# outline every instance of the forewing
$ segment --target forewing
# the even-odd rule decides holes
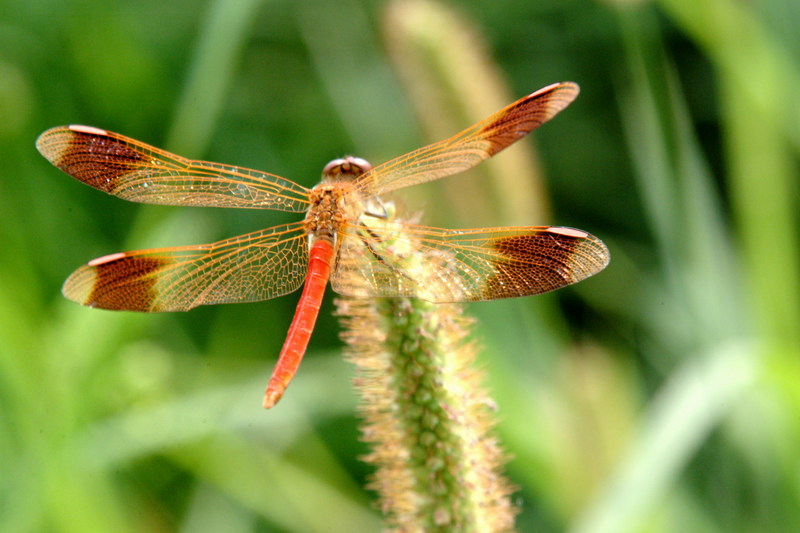
[[[42,133],[35,144],[40,153],[54,165],[76,179],[92,187],[129,201],[162,205],[262,208],[293,212],[304,212],[308,206],[308,189],[275,175],[234,166],[188,159],[118,134],[93,127],[73,125],[53,128]]]
[[[112,254],[91,261],[71,274],[64,284],[62,291],[66,297],[84,305],[106,309],[150,312],[185,311],[200,305],[260,301],[292,292],[303,283],[308,263],[307,237],[302,222],[276,227],[205,245],[135,251]]]
[[[552,118],[574,100],[579,92],[579,87],[571,82],[561,82],[543,88],[517,101],[482,121],[450,138],[413,151],[375,167],[358,179],[356,188],[367,195],[379,195],[394,190],[442,178],[469,169],[505,148]]]
[[[609,253],[602,241],[584,231],[571,228],[546,226],[451,230],[413,226],[397,223],[381,223],[368,226],[349,226],[343,236],[332,281],[333,289],[340,294],[356,297],[414,297],[437,303],[488,300],[524,296],[551,291],[580,281],[600,271],[609,263]]]

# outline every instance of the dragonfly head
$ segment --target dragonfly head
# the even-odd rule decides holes
[[[351,181],[368,171],[372,169],[372,165],[367,161],[361,158],[352,156],[348,156],[333,160],[324,167],[322,175],[322,183],[328,183],[346,181]]]

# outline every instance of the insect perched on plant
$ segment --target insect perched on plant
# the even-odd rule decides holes
[[[579,229],[544,226],[449,230],[396,222],[388,216],[377,197],[391,191],[442,178],[468,169],[502,150],[548,120],[572,102],[580,90],[576,84],[563,81],[536,91],[449,139],[423,147],[378,166],[355,157],[333,160],[324,168],[321,183],[310,189],[275,175],[229,165],[187,159],[106,130],[76,125],[57,127],[44,132],[37,140],[38,151],[58,168],[87,185],[129,201],[167,205],[270,209],[307,214],[304,220],[270,228],[210,244],[115,253],[94,259],[71,274],[62,288],[65,297],[93,308],[150,312],[185,311],[201,305],[259,301],[287,294],[304,285],[293,321],[265,393],[264,407],[276,405],[295,373],[308,344],[329,278],[335,292],[352,297],[412,297],[440,303],[489,300],[543,293],[580,281],[602,270],[609,261],[608,250],[599,239]],[[424,263],[428,273],[422,280],[407,262],[408,254],[394,253],[405,242]]]

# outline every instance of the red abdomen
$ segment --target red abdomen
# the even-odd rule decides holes
[[[330,277],[333,254],[333,246],[329,240],[320,237],[312,246],[309,256],[309,267],[303,290],[291,325],[288,334],[265,392],[263,407],[268,408],[273,407],[280,399],[288,385],[294,376],[307,348],[313,328],[317,318],[327,283]]]

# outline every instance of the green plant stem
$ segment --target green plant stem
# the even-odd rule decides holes
[[[348,346],[349,359],[358,367],[356,385],[361,397],[360,412],[364,420],[362,431],[364,439],[372,445],[372,451],[364,458],[378,469],[370,486],[380,494],[379,506],[394,531],[475,531],[488,532],[512,530],[516,510],[509,501],[510,486],[498,471],[506,460],[490,430],[493,425],[491,402],[479,384],[481,374],[471,367],[476,347],[466,339],[470,322],[458,305],[438,305],[411,299],[356,300],[339,298],[337,305],[345,327],[343,337]]]

